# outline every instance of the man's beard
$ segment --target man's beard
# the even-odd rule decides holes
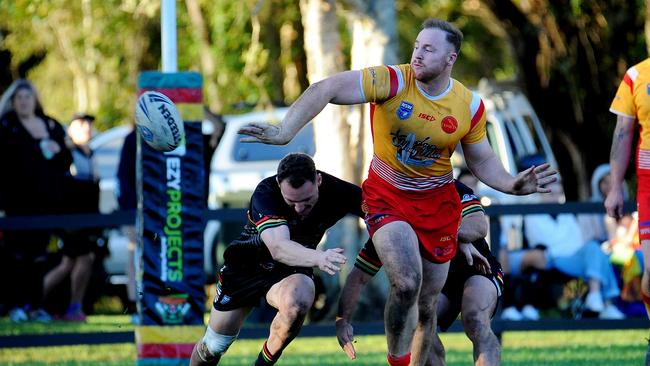
[[[415,79],[423,83],[426,83],[437,78],[443,74],[445,68],[444,65],[436,65],[438,67],[424,69],[420,68],[415,74]]]

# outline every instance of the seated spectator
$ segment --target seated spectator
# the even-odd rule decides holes
[[[625,317],[616,306],[612,304],[612,300],[620,295],[620,291],[609,257],[600,249],[600,242],[592,240],[588,241],[584,240],[576,215],[569,213],[556,215],[544,214],[527,215],[524,219],[524,237],[531,246],[543,249],[535,251],[527,250],[511,252],[508,257],[510,273],[516,275],[530,269],[549,270],[554,269],[566,275],[583,279],[587,282],[589,290],[584,303],[585,309],[599,314],[600,319],[620,319]],[[544,196],[545,203],[558,203],[562,193],[562,186],[557,182],[551,186],[552,193]]]
[[[54,268],[48,272],[44,279],[44,294],[46,298],[69,274],[70,278],[71,293],[69,306],[63,317],[64,320],[73,321],[85,321],[86,316],[82,308],[83,301],[87,286],[92,273],[96,244],[101,235],[100,230],[93,228],[77,230],[68,230],[62,233],[63,244],[62,251],[63,256],[61,262]],[[70,178],[66,182],[66,206],[69,213],[98,213],[99,188],[93,166],[92,153],[88,145],[91,136],[93,116],[78,114],[73,117],[68,129],[69,145],[73,158],[73,164],[70,168]]]
[[[0,163],[5,173],[0,180],[0,210],[4,210],[6,216],[49,215],[58,213],[63,204],[63,184],[72,160],[71,154],[64,142],[65,131],[59,123],[45,114],[34,86],[28,80],[16,80],[0,98]],[[42,230],[30,230],[20,231],[6,230],[4,234],[4,252],[8,255],[6,273],[5,290],[9,303],[11,321],[18,322],[32,320],[47,322],[52,319],[42,308],[42,288],[45,269],[46,250],[50,240],[50,232]]]

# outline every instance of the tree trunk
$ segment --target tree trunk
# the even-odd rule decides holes
[[[212,53],[212,47],[204,17],[199,4],[197,0],[185,0],[185,2],[192,25],[193,36],[199,48],[201,70],[204,77],[205,89],[206,93],[205,97],[206,101],[212,110],[220,111],[223,107],[220,100],[215,78],[215,72],[217,65],[217,60]]]
[[[308,78],[310,83],[314,83],[344,70],[341,51],[341,44],[339,36],[335,0],[300,0],[300,6],[304,30],[305,48],[307,59]],[[316,146],[316,154],[315,158],[318,168],[345,180],[352,180],[352,165],[350,159],[350,130],[345,119],[345,107],[329,105],[314,119]]]
[[[83,0],[82,5],[82,10],[83,18],[82,23],[84,38],[84,49],[83,64],[88,93],[86,97],[88,104],[85,108],[79,107],[79,111],[86,113],[97,113],[100,105],[100,83],[98,69],[100,55],[95,47],[91,36],[94,30],[92,7],[91,0]]]
[[[351,69],[361,69],[367,67],[388,64],[396,64],[400,62],[397,55],[398,51],[395,5],[394,0],[380,0],[369,2],[349,0],[345,1],[352,9],[348,17],[352,34]],[[352,130],[351,137],[351,144],[354,148],[354,154],[353,158],[355,175],[354,180],[358,185],[365,179],[373,156],[372,139],[370,125],[369,106],[365,104],[351,107],[348,120]]]

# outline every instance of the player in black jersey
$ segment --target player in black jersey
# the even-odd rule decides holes
[[[278,360],[282,351],[298,334],[304,319],[314,300],[313,266],[332,275],[340,270],[340,265],[346,262],[342,247],[323,251],[316,249],[326,230],[349,213],[361,217],[361,188],[315,169],[313,160],[306,154],[289,154],[279,163],[277,175],[263,180],[256,188],[251,198],[248,213],[248,221],[240,237],[229,245],[224,254],[225,265],[220,269],[216,295],[205,335],[196,345],[193,351],[190,365],[216,365],[221,357],[236,338],[247,315],[263,298],[279,311],[271,324],[269,337],[263,346],[255,365],[272,365]]]
[[[462,204],[462,219],[458,235],[460,248],[456,256],[451,260],[448,276],[437,303],[437,324],[443,332],[447,330],[460,312],[466,334],[474,345],[474,358],[477,365],[498,365],[500,361],[500,345],[490,326],[490,320],[496,310],[498,301],[503,289],[503,275],[501,265],[492,254],[488,245],[484,238],[487,233],[487,226],[483,208],[472,190],[460,182],[454,181]],[[347,279],[341,294],[336,324],[339,343],[351,360],[357,357],[353,345],[353,329],[350,321],[363,288],[381,268],[382,264],[370,240],[358,254],[355,264]],[[430,336],[434,337],[431,349],[427,350],[412,349],[412,354],[429,352],[426,365],[444,365],[444,348],[437,333],[424,334],[426,329],[423,325],[431,313],[430,308],[436,305],[418,302],[419,322],[414,338],[413,345],[420,344],[415,338]],[[426,291],[426,284],[422,284],[422,291]]]

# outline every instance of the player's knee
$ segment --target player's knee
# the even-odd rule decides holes
[[[313,301],[313,297],[299,297],[292,300],[285,306],[284,312],[287,317],[291,319],[299,319],[305,317],[312,305]]]
[[[197,352],[202,360],[205,362],[209,362],[213,360],[217,360],[227,351],[230,346],[236,339],[238,335],[231,336],[219,334],[215,332],[208,326],[206,332],[201,342],[197,348]]]
[[[421,280],[421,275],[418,273],[411,273],[405,275],[401,278],[395,281],[391,284],[395,295],[401,302],[410,302],[415,300],[419,292]]]

